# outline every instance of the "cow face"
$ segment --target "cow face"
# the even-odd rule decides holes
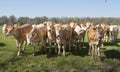
[[[56,38],[60,38],[60,36],[62,28],[60,25],[59,25],[55,26],[55,28]]]
[[[9,36],[14,34],[14,29],[16,29],[12,26],[8,26],[7,29],[6,37],[7,36]]]

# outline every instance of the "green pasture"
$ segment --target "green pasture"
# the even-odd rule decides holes
[[[54,46],[51,53],[44,53],[37,47],[37,51],[38,55],[37,56],[33,56],[33,47],[28,45],[23,55],[21,56],[17,56],[17,50],[15,40],[13,36],[9,37],[5,40],[2,34],[2,30],[0,25],[0,72],[120,72],[120,34],[116,43],[106,43],[101,49],[101,56],[100,58],[96,58],[92,59],[91,58],[88,54],[88,45],[87,36],[85,39],[85,45],[82,49],[76,50],[75,51],[74,46],[71,51],[67,51],[65,57],[61,56],[57,56],[57,55],[54,51]],[[49,49],[49,46],[46,47]]]

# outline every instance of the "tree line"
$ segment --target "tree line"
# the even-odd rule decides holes
[[[81,23],[89,22],[93,22],[95,24],[105,23],[111,25],[116,24],[114,25],[119,25],[120,23],[120,18],[110,17],[49,17],[51,18],[44,16],[31,18],[27,17],[20,17],[18,18],[13,15],[12,15],[8,17],[6,16],[1,16],[0,19],[0,25],[7,24],[11,25],[12,24],[17,23],[21,25],[24,24],[28,23],[31,24],[39,24],[44,22],[45,21],[49,21],[50,20],[56,23],[60,23],[64,24],[72,22]]]

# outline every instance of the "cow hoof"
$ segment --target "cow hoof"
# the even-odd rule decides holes
[[[33,53],[33,56],[36,56],[36,53]]]
[[[17,56],[20,56],[20,53],[18,53]]]
[[[20,51],[23,55],[24,51],[23,50]]]

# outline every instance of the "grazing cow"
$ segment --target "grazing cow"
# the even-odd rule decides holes
[[[3,24],[2,30],[3,36],[4,34],[4,39],[6,39],[7,35],[6,37],[7,29],[7,24]]]
[[[13,35],[15,37],[18,50],[17,56],[18,54],[18,56],[21,55],[21,52],[24,51],[24,50],[26,46],[26,35],[31,31],[32,27],[33,26],[29,24],[25,24],[23,25],[18,27],[10,26],[7,27],[7,31],[6,35],[8,36]],[[25,47],[24,45],[23,49],[22,51],[22,46],[25,41]]]
[[[100,57],[100,47],[102,42],[103,34],[103,30],[101,26],[99,27],[91,26],[93,27],[90,27],[89,31],[88,29],[88,33],[89,47],[89,53],[91,54],[92,52],[92,58],[96,53],[98,57],[99,55]]]
[[[57,24],[54,25],[55,29],[56,37],[56,41],[58,48],[58,54],[60,54],[61,47],[62,45],[63,52],[63,56],[65,56],[65,50],[67,43],[69,46],[69,50],[70,48],[70,46],[72,34],[72,29],[70,25],[66,24],[63,25]]]
[[[45,52],[46,50],[46,45],[47,33],[47,29],[46,25],[42,24],[38,24],[40,25],[34,25],[32,30],[31,31],[27,36],[27,41],[29,45],[33,45],[34,49],[34,51],[33,55],[36,55],[36,46],[39,41],[41,41],[42,45],[42,47],[44,47]]]

